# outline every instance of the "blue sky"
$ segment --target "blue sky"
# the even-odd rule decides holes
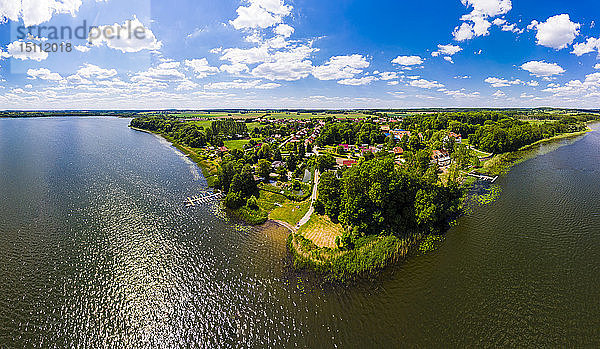
[[[0,109],[134,109],[283,108],[403,108],[426,107],[533,107],[542,106],[596,108],[600,105],[600,23],[596,24],[600,9],[594,1],[560,1],[506,0],[452,0],[421,2],[400,1],[230,0],[119,1],[115,0],[16,0],[0,6],[0,45]],[[48,28],[75,27],[85,25],[111,30],[142,27],[144,38],[51,38]],[[52,43],[70,45],[70,52],[23,52],[22,45],[28,42],[47,46]],[[30,27],[35,35],[22,39],[18,35],[20,28]]]

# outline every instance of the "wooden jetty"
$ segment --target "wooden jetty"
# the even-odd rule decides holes
[[[206,193],[198,196],[188,197],[184,200],[185,207],[193,207],[199,205],[208,204],[223,197],[223,193],[210,193],[208,192]]]
[[[493,177],[477,174],[473,173],[469,173],[468,175],[479,179],[484,180],[491,181],[493,184],[498,177],[498,176]]]

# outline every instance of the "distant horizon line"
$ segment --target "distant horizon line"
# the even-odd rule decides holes
[[[63,112],[77,112],[81,113],[92,112],[183,112],[269,112],[273,111],[282,112],[301,112],[305,111],[316,112],[321,111],[340,112],[363,111],[371,111],[376,112],[381,111],[385,112],[408,111],[425,111],[448,110],[458,111],[463,110],[564,110],[577,111],[600,112],[600,108],[590,108],[534,107],[426,107],[404,108],[309,108],[220,108],[198,109],[180,109],[176,108],[156,109],[0,109],[0,113],[13,112],[46,112],[50,113]]]

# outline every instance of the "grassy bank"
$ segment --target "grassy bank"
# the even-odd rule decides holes
[[[370,236],[360,239],[354,249],[347,251],[325,247],[319,247],[310,240],[297,233],[292,233],[288,238],[287,245],[293,257],[295,269],[312,269],[324,275],[327,279],[335,281],[344,281],[367,275],[371,275],[406,257],[412,249],[419,246],[420,236],[416,236],[411,238],[401,239],[395,236]]]

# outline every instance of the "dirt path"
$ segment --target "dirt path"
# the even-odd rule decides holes
[[[308,222],[314,212],[314,203],[317,199],[318,187],[320,175],[318,170],[315,170],[315,177],[311,198],[311,204],[309,209],[303,218],[298,222],[297,227],[298,228],[299,228]]]

